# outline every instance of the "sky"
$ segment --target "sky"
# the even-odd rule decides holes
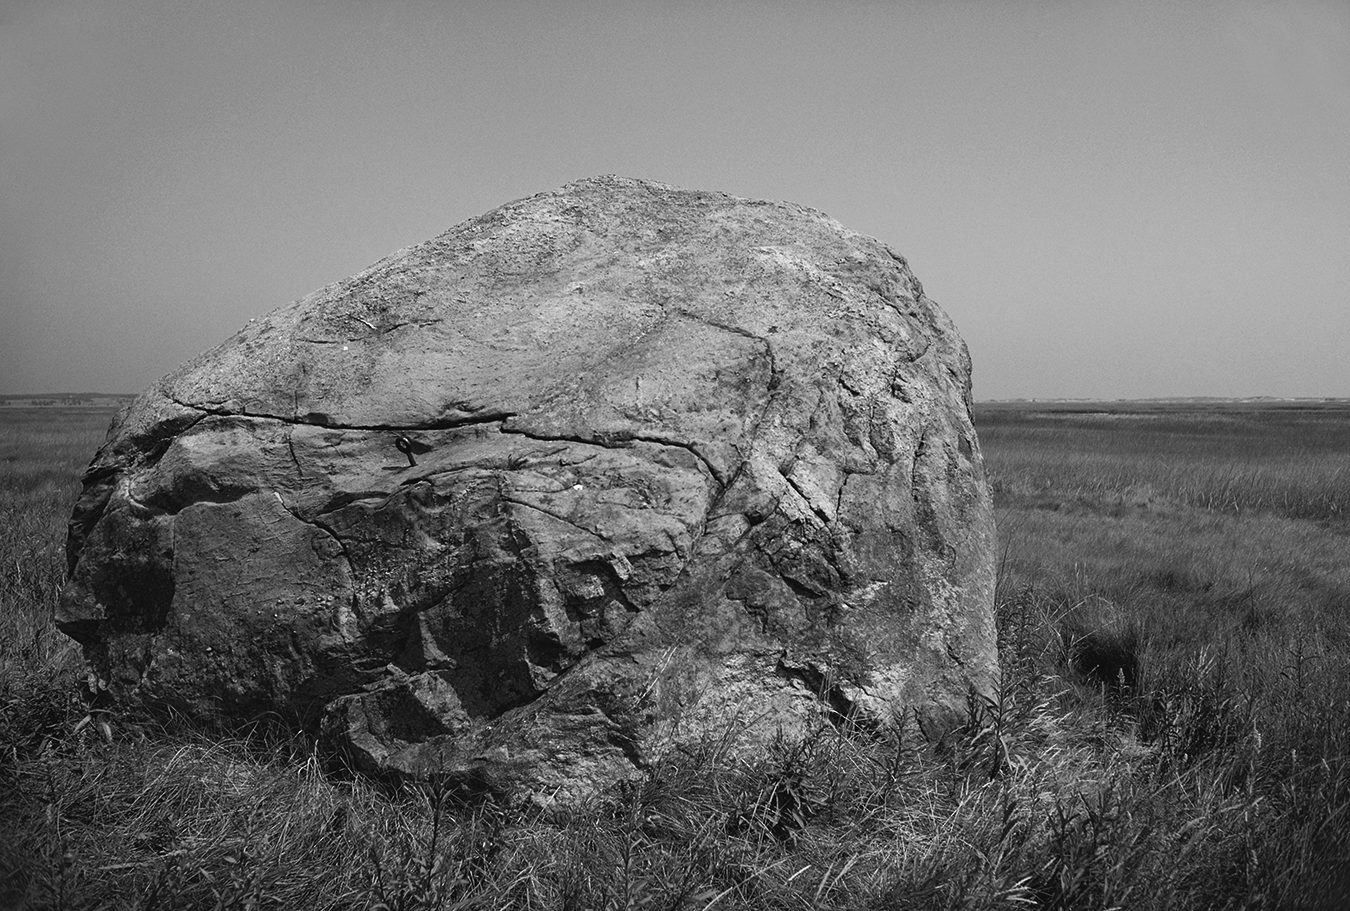
[[[138,391],[262,314],[498,205],[584,177],[609,173],[812,206],[904,254],[929,295],[951,315],[972,351],[975,398],[1350,397],[1350,2],[896,2],[892,0],[421,2],[410,0],[0,0],[0,394]]]

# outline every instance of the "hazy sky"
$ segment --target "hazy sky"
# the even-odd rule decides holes
[[[262,313],[502,203],[590,175],[612,173],[811,205],[906,255],[929,295],[952,315],[973,352],[976,397],[1350,396],[1350,2],[783,2],[502,2],[209,0],[0,0],[0,392],[137,391]]]

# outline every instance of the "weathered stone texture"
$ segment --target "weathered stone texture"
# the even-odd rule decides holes
[[[321,729],[371,772],[450,772],[518,796],[576,796],[632,774],[670,743],[735,726],[751,743],[831,710],[880,727],[914,716],[938,721],[960,709],[970,686],[987,690],[994,676],[992,511],[970,413],[970,363],[964,344],[897,254],[810,209],[603,176],[506,205],[263,317],[150,388],[118,419],[90,468],[69,529],[70,577],[57,618],[114,690],[209,716],[275,712]]]

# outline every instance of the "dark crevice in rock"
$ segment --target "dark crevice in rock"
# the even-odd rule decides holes
[[[921,434],[915,452],[911,476],[911,495],[914,506],[914,525],[922,547],[930,554],[946,562],[954,558],[954,554],[945,541],[944,530],[934,504],[933,485],[925,475],[925,462],[941,457],[941,453],[931,457],[929,451],[929,431],[926,427]]]
[[[728,550],[739,551],[754,537],[765,524],[779,510],[779,502],[775,501],[772,509],[764,514],[757,514],[741,513],[747,524],[745,529],[731,544]]]
[[[308,378],[308,368],[306,364],[301,361],[300,368],[300,376],[297,377],[291,389],[292,405],[292,418],[298,418],[299,414],[299,390],[301,381]]]
[[[596,698],[594,704],[594,708],[604,721],[606,727],[604,738],[606,743],[617,749],[634,768],[643,769],[645,763],[631,730],[631,724],[625,724],[621,718],[617,719],[613,716],[618,713],[619,709],[606,704],[611,700],[604,698]]]
[[[344,492],[336,494],[328,499],[317,511],[316,516],[322,516],[335,512],[353,503],[365,500],[379,499],[387,502],[395,493],[386,491],[362,491],[358,492]]]
[[[737,458],[735,467],[730,477],[719,486],[704,516],[703,527],[706,531],[707,522],[712,518],[723,515],[721,508],[725,499],[748,470],[750,457],[758,442],[763,422],[771,410],[774,402],[772,393],[777,387],[776,372],[768,387],[769,396],[755,418],[746,437],[745,447],[735,446]],[[745,515],[751,529],[764,521],[767,515],[755,516]],[[772,360],[772,350],[770,346],[771,368],[772,372],[777,369]],[[777,510],[777,502],[773,507]]]
[[[772,401],[772,393],[777,391],[781,383],[781,376],[776,353],[771,343],[765,340],[765,351],[769,361],[770,375],[765,391],[770,394],[765,408],[761,410],[760,417],[767,411],[768,406]]]
[[[724,516],[721,507],[728,494],[734,490],[737,483],[745,473],[748,463],[746,457],[738,452],[738,463],[727,483],[720,486],[711,500],[704,516],[704,525],[710,518]]]
[[[406,671],[425,670],[422,666],[413,666],[415,662],[405,665],[403,659],[409,650],[409,643],[416,631],[420,634],[419,610],[415,607],[396,603],[393,611],[372,614],[361,609],[359,596],[353,591],[352,609],[360,624],[363,647],[371,653],[370,664],[381,666],[389,665],[399,667]],[[449,597],[458,589],[452,589],[445,597]]]
[[[372,331],[365,334],[337,339],[324,339],[301,336],[296,337],[296,341],[317,345],[336,345],[357,343],[388,334],[408,326],[414,326],[422,328],[443,323],[443,319],[415,320],[405,320],[385,326],[377,326],[360,317],[349,315],[347,318],[357,321],[368,327]]]
[[[780,577],[799,600],[808,604],[812,604],[824,596],[823,592],[793,576],[780,572]]]
[[[911,496],[914,507],[914,522],[924,544],[930,550],[936,550],[938,534],[936,519],[932,506],[928,501],[928,487],[923,476],[923,464],[927,455],[928,433],[926,427],[921,433],[915,450],[910,480]]]
[[[608,743],[619,750],[628,762],[636,769],[641,769],[645,767],[645,763],[641,753],[638,748],[635,737],[624,728],[616,726],[609,731],[606,738]]]
[[[927,336],[923,336],[923,347],[916,353],[908,359],[910,363],[915,363],[924,358],[933,348],[933,339]]]
[[[626,431],[610,434],[585,435],[581,434],[547,434],[522,428],[508,427],[504,421],[500,433],[517,435],[543,442],[565,442],[596,446],[609,449],[624,449],[634,442],[644,442],[683,449],[689,452],[702,463],[711,478],[724,488],[727,481],[707,457],[698,451],[697,444],[652,434],[639,434]]]
[[[425,430],[444,430],[503,422],[515,416],[515,412],[493,411],[464,418],[444,418],[409,424],[351,424],[332,421],[327,415],[319,412],[310,412],[303,416],[296,415],[290,417],[262,412],[254,412],[211,407],[189,403],[170,397],[178,405],[210,415],[225,417],[244,417],[262,420],[273,420],[284,424],[312,426],[328,429],[380,432],[403,432]]]
[[[103,516],[114,489],[119,471],[116,466],[101,466],[96,469],[91,468],[84,477],[82,494],[67,525],[66,556],[66,572],[68,577],[73,574],[86,540]]]
[[[833,540],[830,545],[824,548],[823,554],[831,574],[829,590],[835,593],[849,589],[854,585],[853,574],[840,561],[840,555],[843,551],[837,540],[833,539],[834,528],[828,530]],[[840,603],[839,596],[831,597],[831,606],[836,612],[832,616],[837,617],[837,609]]]
[[[775,402],[775,394],[780,386],[781,380],[776,354],[772,345],[767,339],[758,339],[765,344],[765,352],[769,362],[770,376],[765,388],[765,400],[755,416],[745,436],[745,450],[736,445],[738,463],[732,478],[722,487],[729,488],[743,471],[749,456],[759,439],[763,423],[772,410]]]
[[[911,401],[902,374],[905,368],[913,366],[926,357],[931,350],[933,345],[932,339],[924,335],[922,339],[922,347],[915,351],[898,352],[891,371],[890,380],[891,396],[907,403]]]
[[[363,638],[378,654],[368,660],[370,668],[395,667],[406,673],[434,672],[440,674],[453,690],[469,717],[479,720],[491,720],[538,699],[562,676],[562,672],[542,687],[531,682],[526,665],[546,668],[562,655],[561,643],[535,629],[539,617],[529,613],[518,623],[495,627],[477,643],[460,645],[444,654],[444,662],[415,659],[411,642],[413,635],[421,635],[424,610],[402,605],[396,614],[377,619],[363,633]],[[513,643],[520,648],[513,661],[503,650],[503,643]],[[470,585],[467,580],[447,595],[461,592]],[[495,670],[510,671],[498,675]]]
[[[579,595],[574,592],[564,594],[564,606],[570,620],[582,625],[600,616],[597,610],[612,602],[621,606],[628,615],[638,613],[641,609],[631,601],[623,587],[623,581],[610,563],[604,560],[583,560],[569,565],[568,569],[573,575],[589,576],[600,582],[602,592],[598,595]]]
[[[164,515],[169,516],[178,516],[184,510],[192,506],[202,504],[221,505],[235,503],[249,496],[259,493],[258,489],[242,486],[213,487],[205,484],[198,484],[188,488],[180,488],[177,492],[182,496],[175,497],[168,493],[161,492],[147,500],[140,500],[128,489],[126,496],[129,502],[148,516]],[[281,503],[280,494],[274,491],[273,494]]]
[[[859,475],[870,475],[870,472],[861,472],[851,470],[844,466],[841,471],[843,476],[836,495],[835,512],[836,521],[839,521],[843,515],[843,510],[842,505],[843,501],[849,481],[853,477]]]
[[[707,457],[698,451],[697,444],[662,436],[650,434],[633,435],[634,440],[685,449],[697,458],[703,464],[714,481],[723,489],[726,485],[726,479]]]
[[[335,541],[341,549],[342,555],[348,565],[349,571],[354,573],[354,569],[351,555],[347,547],[346,541],[338,535],[332,527],[316,519],[307,519],[282,502],[283,508],[299,521],[322,531]]]
[[[531,509],[586,533],[598,539],[609,543],[607,538],[594,530],[581,525],[560,514],[540,506],[504,495],[502,501]]]
[[[768,362],[770,377],[765,390],[771,394],[777,390],[780,383],[779,367],[773,346],[769,339],[755,334],[746,329],[707,318],[682,308],[675,308],[672,312],[693,321],[753,340],[762,344],[764,348],[764,354]],[[759,428],[772,403],[772,395],[770,395],[755,418],[748,436],[751,443],[757,438]],[[723,487],[729,486],[731,482],[718,478]],[[738,455],[743,461],[744,455],[738,451]]]
[[[788,474],[782,474],[783,478],[788,484],[819,519],[824,523],[828,525],[831,521],[830,517],[822,510],[815,505],[812,500],[797,482]]]
[[[293,431],[288,431],[286,437],[286,442],[290,459],[296,470],[297,478],[304,479],[304,472],[295,450],[293,439]]]
[[[755,334],[744,328],[720,322],[679,307],[668,309],[668,312],[695,322],[738,335],[764,344],[767,349],[770,344],[764,337]]]
[[[568,447],[562,446],[537,454],[515,453],[508,457],[499,465],[495,464],[487,467],[502,467],[512,471],[520,470],[543,462],[543,460],[558,456],[566,452]],[[579,464],[592,459],[596,456],[592,454],[574,464]]]
[[[129,465],[119,465],[117,469],[125,471],[130,468],[145,470],[155,467],[174,441],[185,434],[208,417],[209,413],[200,413],[184,422],[182,415],[156,424],[151,432],[144,436],[133,438],[137,458]],[[195,411],[202,412],[202,410],[171,399],[176,404]]]
[[[342,558],[347,563],[348,575],[355,584],[355,565],[351,554],[344,539],[340,537],[332,527],[316,519],[307,519],[294,509],[286,504],[279,494],[277,498],[283,509],[298,521],[322,531],[334,541],[340,549]],[[354,616],[358,616],[358,596],[354,583],[351,590],[349,606]]]
[[[163,506],[153,501],[148,501],[138,498],[128,486],[124,494],[126,501],[139,513],[144,517],[148,517],[160,515],[176,515],[182,507]],[[230,502],[238,499],[240,496],[231,496],[222,501],[210,501],[213,502]]]
[[[775,674],[785,679],[798,681],[816,696],[827,709],[829,720],[833,723],[841,726],[850,723],[856,718],[857,708],[855,704],[838,684],[832,672],[824,671],[813,665],[801,665],[789,664],[784,659],[780,659],[773,670]]]
[[[927,428],[921,433],[914,452],[910,481],[911,495],[917,505],[921,502],[921,485],[920,468],[925,455],[927,443]]]

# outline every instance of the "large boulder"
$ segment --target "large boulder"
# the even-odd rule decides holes
[[[236,718],[270,712],[323,732],[369,772],[447,775],[516,796],[576,797],[635,774],[671,744],[731,733],[745,745],[831,717],[881,729],[915,722],[940,727],[995,678],[992,509],[970,412],[970,362],[963,341],[896,253],[811,209],[604,176],[508,204],[269,314],[152,386],[118,417],[89,469],[68,531],[69,578],[57,616],[111,690],[203,717]]]

